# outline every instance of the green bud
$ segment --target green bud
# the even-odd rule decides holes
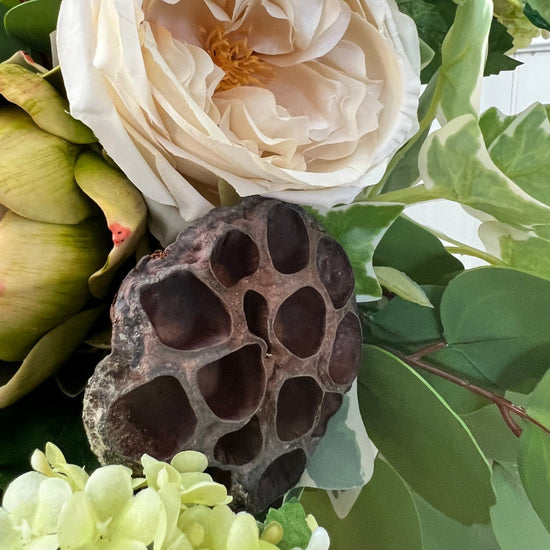
[[[82,309],[90,297],[87,278],[103,264],[109,245],[106,229],[100,219],[90,218],[77,225],[47,224],[26,219],[8,211],[0,223],[0,293],[0,359],[6,361],[21,361],[43,334]]]

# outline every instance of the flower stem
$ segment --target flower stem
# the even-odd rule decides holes
[[[442,370],[423,360],[425,356],[445,348],[447,345],[446,341],[437,343],[423,348],[410,355],[403,354],[392,350],[394,354],[411,367],[425,371],[464,388],[493,402],[498,408],[504,420],[513,433],[518,437],[522,434],[522,429],[514,419],[512,415],[516,415],[522,419],[535,425],[550,435],[550,429],[545,426],[529,415],[523,407],[517,405],[505,398],[470,382],[464,379]]]

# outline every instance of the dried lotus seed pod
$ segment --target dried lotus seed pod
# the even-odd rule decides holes
[[[215,209],[183,232],[166,250],[142,259],[122,283],[112,309],[113,332],[112,353],[98,365],[85,393],[84,420],[91,446],[103,463],[120,462],[139,470],[139,459],[144,451],[164,461],[185,448],[205,452],[212,467],[230,477],[232,489],[240,495],[239,504],[257,513],[297,483],[317,443],[358,373],[361,345],[361,329],[355,306],[353,271],[341,246],[310,216],[297,206],[251,196],[236,206]]]

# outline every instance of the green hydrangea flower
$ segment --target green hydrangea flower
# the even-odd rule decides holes
[[[270,521],[263,527],[247,512],[234,513],[227,504],[232,501],[224,486],[216,482],[206,473],[207,459],[201,452],[185,451],[175,456],[169,464],[144,455],[142,459],[144,478],[133,479],[131,470],[121,465],[109,465],[98,468],[90,476],[81,468],[67,462],[63,454],[55,445],[48,443],[44,452],[36,450],[31,459],[34,470],[15,479],[7,488],[0,511],[0,550],[282,550],[285,527],[278,521]],[[305,550],[328,550],[329,539],[325,530],[319,527],[311,515],[306,518],[300,505],[296,503],[300,510],[292,514],[301,521],[300,530],[306,529],[308,536],[301,538],[307,546]],[[296,520],[285,520],[285,524],[292,525]],[[290,550],[304,550],[299,546]]]
[[[524,2],[517,0],[494,0],[494,13],[497,20],[505,26],[508,32],[513,38],[514,50],[528,47],[533,39],[541,35],[541,30],[533,25],[524,14]]]

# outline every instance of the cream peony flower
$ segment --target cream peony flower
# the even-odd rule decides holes
[[[63,0],[57,28],[58,54],[73,115],[90,126],[106,150],[147,198],[154,232],[165,245],[189,222],[205,214],[217,201],[217,178],[224,178],[242,196],[257,194],[303,204],[325,207],[351,202],[361,189],[379,181],[388,159],[417,129],[416,109],[420,90],[418,40],[413,21],[399,12],[393,0]]]

